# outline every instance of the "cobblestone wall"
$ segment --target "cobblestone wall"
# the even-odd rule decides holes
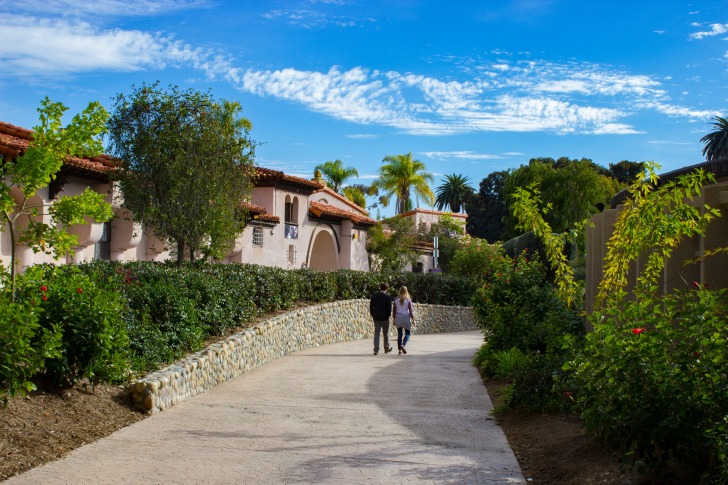
[[[360,299],[336,302],[304,308],[276,316],[240,333],[231,336],[166,368],[151,374],[128,386],[136,406],[150,413],[156,413],[206,391],[216,385],[238,376],[284,355],[303,349],[332,343],[373,337],[373,324],[369,314],[369,300]],[[417,325],[414,332],[424,334],[473,330],[478,328],[471,308],[436,305],[424,305],[414,304]],[[396,339],[396,329],[390,327],[390,334]]]

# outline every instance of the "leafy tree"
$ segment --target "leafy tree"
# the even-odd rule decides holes
[[[484,239],[492,243],[500,240],[504,231],[504,219],[508,213],[504,197],[504,186],[509,173],[505,171],[497,171],[491,173],[481,181],[478,192],[467,195],[464,201],[464,206],[468,214],[467,227],[467,232],[472,236]]]
[[[328,161],[315,167],[315,170],[320,170],[326,182],[334,191],[339,192],[345,182],[352,177],[358,177],[359,174],[356,168],[350,167],[343,167],[343,162],[338,159],[334,161]]]
[[[445,180],[436,190],[435,206],[437,210],[442,210],[448,206],[453,213],[459,213],[461,206],[468,194],[473,193],[473,189],[468,185],[469,181],[468,177],[457,174],[445,175]]]
[[[68,126],[63,127],[61,119],[67,108],[63,104],[52,102],[46,97],[38,109],[41,123],[34,128],[33,137],[23,155],[13,160],[5,159],[0,167],[0,177],[4,181],[0,186],[0,229],[7,225],[11,241],[10,285],[12,290],[10,294],[11,302],[15,297],[16,263],[17,243],[23,243],[34,251],[53,255],[57,259],[62,255],[74,253],[72,249],[78,242],[78,236],[69,233],[67,229],[74,225],[87,223],[86,217],[98,222],[105,222],[113,217],[111,207],[105,200],[105,194],[99,194],[88,188],[81,195],[60,197],[48,209],[51,222],[45,223],[35,219],[44,207],[33,200],[38,190],[48,185],[60,170],[67,156],[75,154],[89,156],[94,156],[102,152],[100,135],[105,132],[108,114],[98,102],[93,102],[81,113],[75,116]]]
[[[532,186],[537,187],[543,196],[545,204],[550,204],[551,210],[545,215],[546,221],[555,233],[560,233],[573,228],[582,221],[598,211],[597,204],[607,202],[618,189],[618,184],[612,177],[604,175],[605,170],[588,159],[572,160],[563,157],[556,161],[549,159],[532,159],[527,166],[522,166],[511,172],[505,183],[504,192],[509,211],[505,221],[505,237],[510,238],[520,234],[512,208],[516,189]]]
[[[728,119],[716,116],[712,124],[716,129],[699,140],[705,144],[702,153],[706,158],[708,160],[714,160],[728,156]]]
[[[609,165],[609,171],[612,177],[614,177],[621,185],[631,185],[637,177],[644,172],[645,166],[645,162],[633,162],[624,160],[615,164],[611,163]]]
[[[412,158],[412,153],[404,155],[392,155],[384,157],[383,164],[379,170],[379,178],[374,182],[373,187],[384,192],[380,199],[384,208],[388,205],[392,196],[396,197],[397,208],[395,213],[402,214],[412,209],[411,192],[413,190],[417,198],[421,197],[431,206],[434,202],[434,195],[429,185],[433,180],[432,174],[426,171],[426,166],[421,162]]]
[[[395,216],[377,224],[368,230],[367,243],[367,251],[369,255],[370,269],[375,272],[395,272],[402,271],[408,263],[415,264],[417,260],[417,253],[413,248],[416,242],[416,238],[413,221],[409,218]]]
[[[178,264],[188,253],[191,260],[200,251],[207,256],[222,257],[245,227],[241,203],[249,197],[255,144],[249,137],[251,122],[241,116],[241,106],[236,102],[214,100],[210,94],[192,90],[181,91],[175,86],[163,91],[156,82],[134,90],[130,96],[118,94],[110,122],[110,147],[113,154],[124,161],[119,175],[124,207],[130,210],[135,220],[144,223],[158,237],[171,240],[176,244]]]
[[[362,189],[356,186],[347,186],[342,189],[342,194],[349,200],[361,207],[366,209],[366,196]]]

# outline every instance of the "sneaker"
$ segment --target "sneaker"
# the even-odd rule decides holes
[[[392,351],[392,347],[389,347],[385,348],[384,353],[385,351],[385,354],[390,352]]]
[[[407,354],[407,353],[404,346],[401,347],[401,351],[403,354]]]
[[[375,356],[378,355],[378,351],[375,350],[374,353]]]

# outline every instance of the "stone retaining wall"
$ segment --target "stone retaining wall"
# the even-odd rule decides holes
[[[369,299],[341,301],[308,307],[279,315],[211,346],[159,371],[150,374],[129,386],[135,405],[149,413],[156,413],[206,391],[214,386],[243,374],[277,358],[299,350],[339,342],[373,337],[373,325],[369,312]],[[414,304],[416,326],[414,333],[425,334],[474,330],[478,328],[471,307]],[[390,333],[396,340],[396,329],[390,326]]]

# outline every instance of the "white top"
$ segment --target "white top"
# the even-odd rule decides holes
[[[414,312],[411,300],[407,298],[405,298],[403,303],[400,303],[400,297],[394,297],[395,313],[405,315],[410,314],[414,319]]]

